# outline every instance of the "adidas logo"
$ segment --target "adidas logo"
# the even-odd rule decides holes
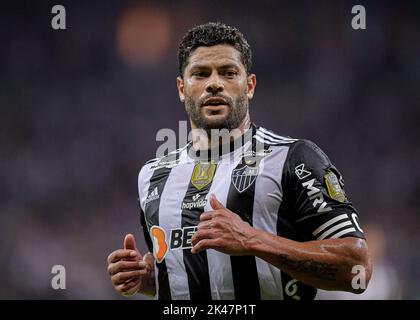
[[[146,204],[154,200],[160,199],[159,198],[160,196],[158,192],[158,187],[155,187],[152,192],[148,195],[146,200],[145,203]]]

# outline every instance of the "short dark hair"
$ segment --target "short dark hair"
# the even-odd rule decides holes
[[[236,48],[240,53],[242,62],[245,67],[247,74],[250,74],[252,65],[252,51],[247,41],[243,35],[238,29],[219,22],[212,22],[196,26],[188,31],[184,36],[179,44],[178,57],[179,68],[180,76],[182,77],[190,55],[193,50],[201,46],[205,46],[208,47],[220,44],[229,44]]]

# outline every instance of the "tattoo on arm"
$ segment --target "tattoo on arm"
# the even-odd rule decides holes
[[[281,266],[285,266],[298,272],[302,272],[316,277],[320,279],[334,281],[336,280],[336,272],[338,271],[338,267],[336,265],[328,263],[315,261],[312,259],[308,259],[300,260],[292,259],[286,254],[279,254],[278,260]]]

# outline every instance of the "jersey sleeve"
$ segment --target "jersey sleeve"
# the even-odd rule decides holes
[[[316,144],[307,140],[299,140],[290,147],[284,170],[284,178],[283,193],[289,204],[294,223],[305,240],[319,240],[333,238],[356,237],[364,239],[365,237],[358,220],[358,213],[344,191],[344,181],[340,173],[327,156]]]

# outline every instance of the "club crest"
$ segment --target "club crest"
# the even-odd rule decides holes
[[[232,173],[231,180],[233,185],[239,193],[241,193],[248,189],[255,181],[257,176],[259,172],[259,168],[257,167],[251,167],[245,164],[245,165],[239,168],[233,170]]]

